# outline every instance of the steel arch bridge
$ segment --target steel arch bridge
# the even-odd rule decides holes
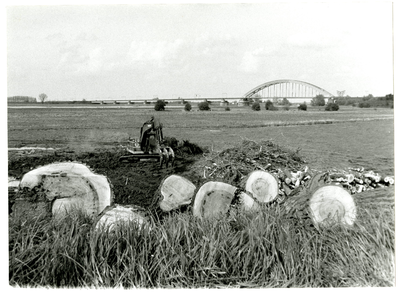
[[[244,98],[249,98],[258,93],[261,97],[266,98],[310,98],[314,97],[319,94],[321,94],[325,97],[333,97],[333,95],[327,91],[315,85],[303,81],[287,79],[282,79],[280,80],[270,81],[262,84],[258,86],[247,92],[244,96]]]

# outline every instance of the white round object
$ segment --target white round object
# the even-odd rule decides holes
[[[257,210],[259,206],[257,202],[250,196],[246,193],[244,192],[240,192],[239,195],[240,201],[243,209],[246,211],[253,210],[251,209]]]
[[[254,198],[261,202],[265,203],[274,200],[277,195],[279,190],[278,187],[278,183],[275,177],[269,173],[261,170],[257,170],[250,173],[249,177],[247,180],[245,190],[253,194]]]
[[[315,224],[326,222],[327,223],[334,223],[332,222],[343,223],[349,225],[353,225],[356,218],[356,207],[353,198],[348,191],[339,186],[331,185],[327,185],[329,186],[324,186],[316,190],[310,199],[309,204],[311,211],[311,216]]]
[[[177,208],[181,206],[190,204],[196,188],[196,186],[187,179],[183,177],[176,175],[171,175],[165,179],[162,183],[160,191],[163,197],[162,201],[160,203],[160,208],[164,211],[170,211]]]
[[[73,162],[63,162],[59,163],[54,163],[34,169],[25,174],[22,179],[20,184],[20,188],[24,188],[26,187],[31,189],[38,185],[42,181],[42,177],[45,176],[56,175],[60,175],[64,173],[71,175],[88,176],[92,175],[92,173],[88,167],[82,164]]]
[[[95,174],[86,166],[82,164],[74,162],[63,162],[61,163],[55,163],[37,168],[25,174],[22,179],[19,187],[33,189],[37,186],[41,186],[41,191],[45,196],[46,201],[53,202],[52,209],[53,215],[68,213],[78,209],[84,211],[89,215],[97,216],[108,206],[112,204],[112,191],[108,179],[104,176]]]
[[[193,207],[193,212],[194,216],[201,217],[212,217],[227,213],[234,197],[234,194],[237,188],[233,186],[226,183],[220,182],[207,182],[199,189],[196,195]]]

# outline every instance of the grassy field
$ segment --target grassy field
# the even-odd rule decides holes
[[[309,218],[300,219],[287,214],[275,205],[263,206],[262,212],[247,212],[214,220],[200,220],[192,216],[190,212],[174,212],[160,219],[152,216],[149,228],[140,228],[132,222],[113,231],[93,229],[93,219],[77,214],[59,221],[40,216],[35,218],[9,216],[9,284],[20,286],[35,286],[101,288],[106,287],[179,288],[330,287],[391,287],[395,285],[394,188],[390,187],[354,195],[357,206],[357,219],[353,227],[336,226],[324,229],[315,228]],[[385,175],[394,175],[394,133],[393,110],[344,107],[338,112],[327,112],[317,109],[302,112],[296,111],[254,112],[247,108],[202,112],[158,111],[111,107],[64,108],[8,108],[8,147],[33,146],[60,147],[78,151],[90,151],[100,147],[109,148],[123,143],[129,136],[137,138],[141,124],[152,115],[159,117],[164,125],[164,135],[184,139],[216,151],[232,147],[241,143],[242,137],[257,141],[268,139],[290,149],[301,149],[299,154],[305,157],[308,166],[322,171],[331,168],[363,167]]]
[[[9,237],[10,263],[10,284],[22,286],[83,287],[98,288],[102,287],[181,288],[210,288],[227,287],[236,288],[273,287],[277,288],[298,287],[389,287],[394,285],[394,242],[393,209],[372,213],[360,206],[359,219],[352,228],[340,226],[318,230],[311,226],[309,221],[299,221],[283,215],[279,208],[265,208],[259,213],[242,213],[232,218],[222,218],[218,220],[198,220],[189,213],[172,214],[161,222],[153,221],[152,228],[140,228],[132,222],[110,231],[93,229],[91,220],[84,216],[72,216],[56,222],[44,217],[32,218],[18,218],[11,220]]]
[[[152,115],[159,117],[164,126],[164,135],[182,140],[188,140],[201,146],[216,150],[220,150],[240,143],[243,138],[254,140],[270,139],[279,144],[295,149],[299,148],[311,166],[315,168],[361,166],[380,172],[394,173],[394,130],[393,109],[361,109],[353,107],[343,107],[337,112],[327,112],[318,108],[305,111],[265,111],[255,112],[248,108],[234,108],[230,111],[191,112],[175,111],[156,112],[152,110],[141,110],[123,107],[108,106],[98,107],[81,107],[61,108],[57,107],[39,108],[25,108],[21,107],[8,109],[8,147],[30,146],[65,147],[89,151],[99,146],[116,145],[123,143],[130,137],[138,137],[141,125]]]

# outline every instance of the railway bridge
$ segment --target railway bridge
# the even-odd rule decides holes
[[[305,102],[309,102],[315,96],[320,94],[327,98],[333,97],[333,95],[324,89],[310,83],[302,81],[289,79],[281,79],[267,82],[257,86],[244,94],[244,98],[249,98],[257,96],[262,99],[270,99],[275,101],[279,99],[287,98],[289,101],[297,103]]]
[[[324,96],[326,100],[333,97],[332,94],[322,88],[307,82],[290,79],[282,79],[266,82],[257,86],[244,94],[243,96],[226,96],[222,97],[214,96],[204,96],[202,97],[198,96],[192,97],[188,96],[180,98],[159,98],[165,101],[179,103],[183,104],[185,101],[192,102],[199,102],[207,100],[207,101],[220,102],[221,104],[230,103],[239,103],[245,99],[257,97],[261,99],[262,101],[269,100],[276,102],[286,97],[291,103],[301,103],[305,102],[307,103],[311,102],[312,98],[319,94]],[[94,100],[90,103],[107,104],[154,104],[158,99],[145,99],[116,100],[118,99],[101,100]]]

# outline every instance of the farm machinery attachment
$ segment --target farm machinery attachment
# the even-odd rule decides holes
[[[153,116],[149,121],[146,121],[143,125],[140,130],[140,135],[139,139],[135,139],[129,138],[127,144],[128,145],[124,147],[127,152],[127,155],[121,156],[118,161],[125,162],[129,162],[150,161],[159,162],[161,169],[165,163],[167,169],[169,164],[173,168],[175,157],[174,152],[172,148],[164,145],[164,141],[162,129],[162,125],[157,118],[155,120]]]

